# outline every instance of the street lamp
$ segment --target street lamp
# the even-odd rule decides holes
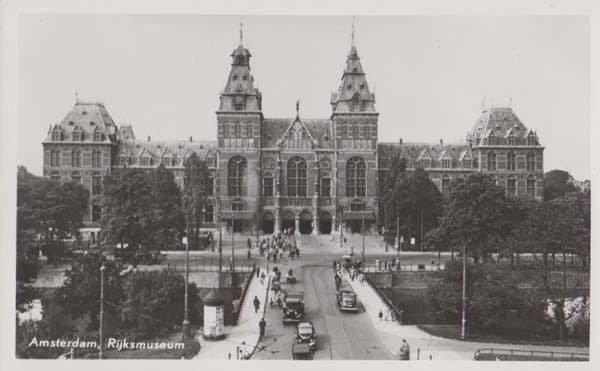
[[[219,256],[219,272],[223,271],[222,270],[222,219],[221,210],[220,197],[217,198],[218,218],[219,238],[218,248]]]
[[[340,217],[339,221],[340,235],[340,248],[343,248],[343,215],[344,207],[342,206],[340,206]]]
[[[184,318],[182,324],[182,337],[184,341],[190,338],[189,320],[188,297],[189,268],[189,247],[191,240],[190,230],[191,228],[191,219],[193,214],[194,208],[194,196],[185,195],[184,198],[184,202],[187,208],[187,214],[188,216],[186,226],[186,233],[187,237],[185,253],[186,260],[185,269],[184,296]]]
[[[232,206],[231,215],[231,228],[232,248],[231,267],[231,269],[232,273],[235,272],[235,260],[234,241],[234,217],[233,208]]]
[[[100,302],[99,325],[99,343],[100,347],[99,352],[99,359],[102,359],[103,351],[103,312],[104,290],[104,272],[106,268],[104,264],[100,268],[100,280],[101,278],[100,287]]]
[[[362,223],[361,227],[362,237],[362,257],[361,255],[363,265],[364,267],[365,261],[365,216],[363,211],[362,218]]]
[[[462,290],[462,307],[461,330],[461,339],[465,340],[466,332],[466,313],[467,299],[466,288],[467,290],[466,283],[466,248],[463,243],[462,250],[463,259]]]

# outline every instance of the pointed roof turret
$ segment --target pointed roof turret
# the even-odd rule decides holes
[[[375,113],[375,96],[370,92],[364,71],[362,67],[355,43],[354,23],[352,26],[352,38],[350,51],[346,60],[346,65],[343,72],[340,85],[337,92],[332,94],[331,101],[332,109],[333,113],[356,112],[364,112]]]
[[[232,59],[231,70],[225,88],[221,94],[219,111],[260,111],[262,108],[262,96],[259,90],[254,87],[254,79],[250,71],[250,63],[251,53],[243,45],[243,35],[242,24],[240,24],[240,44],[231,54]]]

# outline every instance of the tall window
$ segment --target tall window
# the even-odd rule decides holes
[[[206,191],[206,195],[209,196],[213,196],[214,194],[214,179],[213,175],[209,175],[206,179],[205,189]]]
[[[534,171],[535,169],[535,154],[532,152],[528,152],[526,156],[526,167],[527,171]]]
[[[97,126],[95,130],[94,129],[94,134],[93,139],[94,141],[99,142],[103,141],[103,134]]]
[[[346,166],[346,190],[347,196],[352,197],[366,197],[366,166],[365,162],[362,158],[358,157],[354,157],[349,159]]]
[[[212,223],[214,220],[214,206],[212,205],[207,205],[205,209],[206,210],[204,214],[204,222],[207,223]]]
[[[97,172],[93,174],[92,179],[92,194],[97,195],[101,194],[102,192],[102,180],[101,175]]]
[[[488,140],[488,145],[492,146],[495,145],[496,145],[496,138],[493,133],[489,135]]]
[[[73,149],[72,151],[71,166],[74,167],[81,167],[81,151],[78,149]]]
[[[495,152],[489,152],[487,155],[487,169],[491,171],[495,171],[496,169],[496,156]]]
[[[50,166],[52,167],[56,167],[60,166],[60,151],[57,149],[52,149],[50,155]]]
[[[75,172],[73,172],[71,176],[72,181],[78,184],[81,184],[82,178],[81,179],[81,174],[77,171]]]
[[[320,196],[323,197],[330,197],[331,195],[331,180],[330,175],[326,174],[322,176],[321,181],[321,189]]]
[[[102,214],[102,209],[100,205],[92,205],[92,221],[94,222],[98,222],[101,220]]]
[[[442,178],[442,193],[445,194],[449,194],[450,192],[450,178],[448,175],[444,175]]]
[[[510,151],[507,155],[507,170],[513,170],[513,172],[516,168],[516,157],[514,152]]]
[[[530,175],[527,179],[526,192],[527,190],[527,196],[531,197],[535,197],[535,193],[536,181],[535,177],[531,176]]]
[[[273,177],[271,174],[267,174],[263,179],[263,195],[268,197],[273,196]]]
[[[507,183],[507,194],[512,196],[516,196],[516,179],[512,176],[508,178]]]
[[[95,167],[100,167],[101,165],[101,152],[98,150],[94,150],[92,153],[92,166]]]
[[[287,184],[288,186],[287,191],[287,195],[293,197],[307,197],[307,165],[306,160],[300,157],[296,156],[289,160],[287,164]]]
[[[419,165],[424,169],[432,167],[431,166],[431,159],[427,158],[422,159],[418,160]]]
[[[452,167],[452,160],[450,159],[442,159],[442,168],[448,169]]]
[[[228,167],[228,196],[245,196],[246,175],[247,163],[245,158],[238,155],[233,157],[229,160]]]
[[[472,163],[471,159],[464,159],[462,160],[463,168],[471,169],[470,168],[472,167]]]

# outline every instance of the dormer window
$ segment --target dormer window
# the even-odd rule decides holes
[[[144,166],[145,167],[150,166],[151,162],[151,158],[146,156],[140,158],[140,166]]]
[[[462,162],[463,169],[464,168],[470,169],[472,167],[472,163],[471,159],[463,159]]]
[[[99,130],[98,126],[94,131],[94,141],[99,142],[103,141],[103,133]]]
[[[515,137],[512,135],[511,134],[508,138],[508,145],[510,146],[514,146],[515,144]]]
[[[75,128],[72,134],[72,140],[75,141],[82,141],[83,136],[82,133],[81,129],[79,127],[75,127]]]
[[[52,140],[55,141],[61,141],[62,139],[62,132],[57,126],[52,132]]]
[[[488,145],[490,145],[491,146],[496,145],[496,138],[493,133],[491,133],[488,138]]]
[[[352,98],[350,105],[350,111],[355,112],[359,111],[361,108],[361,102],[359,94],[355,94]]]
[[[236,81],[238,78],[238,77],[235,73],[232,77],[232,80]]]
[[[452,166],[452,160],[450,159],[442,159],[442,168],[447,169],[451,168]]]
[[[538,144],[537,141],[537,139],[535,135],[536,134],[530,133],[527,138],[527,145],[530,146],[534,146]]]
[[[424,169],[432,167],[431,166],[431,159],[427,158],[423,159],[418,160],[419,165]]]

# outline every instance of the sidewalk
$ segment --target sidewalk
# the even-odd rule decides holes
[[[443,338],[431,335],[421,330],[414,325],[401,325],[395,321],[386,321],[387,305],[365,279],[363,285],[356,279],[352,282],[348,274],[344,273],[345,278],[353,288],[365,310],[369,315],[383,342],[393,354],[398,355],[402,339],[406,339],[411,349],[410,360],[437,360],[473,360],[474,354],[480,348],[504,348],[563,352],[589,352],[589,348],[531,345],[521,344],[469,342]],[[380,320],[378,315],[380,310],[384,313],[384,320]]]
[[[203,339],[202,334],[202,329],[199,329],[196,336],[201,345],[200,352],[192,359],[199,360],[228,360],[230,353],[232,361],[237,359],[236,353],[240,349],[240,356],[247,355],[252,353],[259,340],[259,322],[264,313],[267,295],[268,279],[262,285],[254,273],[245,295],[237,326],[225,326],[225,337],[223,340],[211,341]],[[255,312],[253,300],[256,295],[261,302],[259,312]],[[264,272],[268,276],[265,268],[261,268],[261,273]]]

